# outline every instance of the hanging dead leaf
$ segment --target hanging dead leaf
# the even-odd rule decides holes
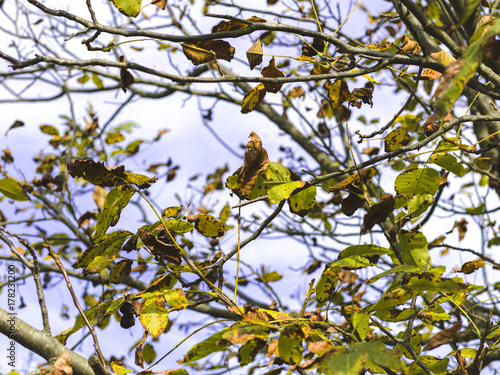
[[[128,184],[134,184],[141,189],[147,188],[156,181],[156,177],[150,178],[140,174],[135,174],[125,171],[124,166],[108,167],[101,162],[96,162],[91,159],[77,159],[68,163],[67,167],[70,174],[73,178],[82,178],[91,183],[103,187],[113,187]]]
[[[447,66],[443,74],[443,76],[440,80],[438,85],[436,88],[434,96],[434,100],[438,100],[447,90],[451,85],[456,74],[458,74],[462,68],[464,61],[460,59],[452,62]]]
[[[330,105],[333,110],[337,110],[344,102],[350,98],[350,93],[347,84],[344,79],[335,81],[329,88],[328,91],[328,96],[330,101]]]
[[[255,41],[255,43],[247,50],[246,54],[250,67],[252,71],[256,66],[261,64],[263,59],[263,52],[262,41],[260,38]]]
[[[208,41],[201,41],[190,43],[185,43],[181,44],[185,56],[195,65],[200,65],[214,60],[214,58],[230,61],[234,58],[235,49],[228,42],[221,40],[210,40]]]
[[[120,69],[120,83],[122,90],[126,93],[129,86],[135,82],[134,78],[132,74],[127,70],[129,69],[121,68]],[[118,60],[123,63],[126,62],[125,58],[122,54],[122,56],[119,56]]]
[[[130,274],[133,261],[129,259],[127,259],[119,262],[112,267],[110,271],[110,283],[115,284],[119,284],[123,282],[127,279]]]
[[[455,221],[453,228],[448,232],[445,234],[451,234],[456,227],[459,233],[459,241],[462,241],[467,231],[467,226],[468,222],[463,218],[459,221]]]
[[[14,160],[12,156],[11,151],[7,148],[6,148],[2,150],[3,152],[3,156],[2,154],[1,158],[5,163],[12,163]]]
[[[422,350],[425,351],[431,350],[448,343],[452,341],[456,336],[462,327],[462,323],[459,318],[450,328],[443,330],[439,332],[430,339],[426,345]]]
[[[442,74],[441,73],[431,69],[425,68],[427,69],[424,69],[420,76],[420,79],[423,80],[433,80],[441,78]]]
[[[332,187],[328,189],[328,192],[339,190],[343,190],[347,189],[350,185],[359,183],[360,179],[365,182],[373,177],[376,172],[376,168],[370,167],[359,171],[355,173],[351,176],[343,180]]]
[[[452,270],[452,272],[460,272],[466,274],[470,274],[477,270],[478,269],[482,268],[486,263],[481,259],[477,259],[477,260],[467,262],[463,264],[460,268]]]
[[[241,105],[241,113],[245,114],[250,112],[254,110],[263,100],[267,92],[265,89],[264,84],[261,83],[255,87],[246,94],[242,100]]]
[[[330,130],[325,122],[320,122],[317,129],[318,133],[321,138],[329,138],[331,133],[330,134]]]
[[[100,212],[104,209],[104,204],[106,197],[108,193],[106,189],[105,189],[100,186],[96,186],[94,189],[93,194],[93,199],[97,206]]]
[[[54,363],[49,374],[50,375],[72,375],[73,373],[72,367],[70,363],[71,362],[68,353],[64,352],[65,353],[60,354],[56,361]]]
[[[280,71],[280,70],[276,68],[275,63],[274,56],[270,61],[268,66],[264,68],[263,68],[261,73],[263,77],[268,78],[284,78],[284,73]],[[283,85],[283,83],[275,83],[263,82],[266,91],[269,92],[274,93],[278,93],[281,88]]]
[[[262,171],[266,170],[270,162],[268,158],[267,151],[263,148],[261,138],[253,131],[248,138],[252,139],[248,142],[243,166],[238,172],[238,187],[237,191],[233,191],[239,196],[244,196],[248,194],[255,184],[257,177]]]
[[[290,92],[290,96],[293,98],[302,98],[302,100],[305,99],[305,93],[304,89],[300,86],[295,86]]]
[[[322,40],[315,38],[314,38],[312,43],[304,43],[302,46],[302,56],[310,57],[314,57],[315,56],[319,53],[323,52],[325,48],[325,42]]]
[[[375,224],[379,224],[385,221],[386,218],[393,212],[395,204],[395,198],[391,194],[385,193],[387,194],[382,195],[380,202],[375,204],[370,207],[367,213],[364,217],[363,224],[361,230],[361,234],[367,233]]]
[[[400,46],[402,50],[409,53],[416,54],[420,52],[421,48],[417,42],[410,39],[405,35],[404,35],[401,40],[401,46]]]
[[[365,148],[361,151],[365,154],[369,156],[373,156],[377,155],[380,149],[376,147],[368,147],[370,148]]]
[[[145,331],[142,338],[139,343],[135,351],[135,364],[140,367],[144,369],[144,364],[143,347],[146,340],[148,336],[148,332],[146,331]]]
[[[459,350],[455,353],[455,357],[459,366],[460,370],[462,375],[469,375],[468,371],[466,369],[467,365],[467,361],[465,359],[461,354],[461,350]]]
[[[157,5],[160,9],[165,10],[167,1],[165,0],[153,0],[150,4]]]
[[[356,210],[363,206],[364,202],[365,203],[364,199],[360,198],[358,194],[352,193],[350,193],[347,197],[342,200],[341,206],[341,210],[345,215],[350,217],[351,216],[356,212]]]
[[[344,270],[338,274],[338,278],[341,283],[346,283],[351,284],[355,282],[359,277],[357,274],[348,270]]]
[[[372,108],[373,104],[373,94],[374,88],[372,83],[368,82],[364,88],[357,88],[352,91],[350,95],[349,102],[350,105],[359,108],[361,107],[361,103],[369,104]]]
[[[159,230],[156,236],[140,228],[137,233],[141,239],[144,244],[149,248],[154,256],[159,258],[165,261],[171,262],[175,264],[181,264],[181,252],[179,248],[173,244],[172,240],[169,235],[164,228]]]

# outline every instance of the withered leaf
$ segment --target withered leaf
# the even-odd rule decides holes
[[[229,21],[222,21],[216,25],[212,28],[212,33],[231,31],[238,30],[246,27],[249,25],[238,21],[233,20]]]
[[[330,104],[333,110],[338,109],[344,102],[350,98],[350,93],[346,81],[343,79],[335,81],[329,88],[328,91],[328,96],[330,100]],[[355,89],[354,91],[360,89]]]
[[[302,98],[302,101],[305,97],[305,93],[304,89],[300,86],[295,86],[290,92],[290,96],[293,98]]]
[[[329,65],[325,65],[324,63],[314,63],[313,67],[310,73],[312,75],[330,74],[331,69]]]
[[[280,70],[276,68],[275,63],[274,56],[270,61],[268,66],[262,69],[262,76],[268,78],[284,78],[284,73],[280,71]],[[278,93],[281,88],[283,85],[283,83],[270,83],[267,82],[263,83],[266,91],[269,92],[274,93]]]
[[[255,43],[247,50],[246,54],[250,67],[252,71],[256,66],[261,64],[263,59],[263,52],[262,41],[260,38],[255,41]]]
[[[210,40],[208,41],[201,41],[181,44],[185,56],[195,65],[207,63],[214,60],[214,58],[230,61],[234,58],[235,49],[228,42],[221,40]]]
[[[346,283],[351,284],[355,282],[359,277],[359,275],[355,273],[348,270],[344,270],[338,274],[338,277],[341,283]]]
[[[346,188],[355,183],[359,183],[360,179],[365,182],[373,177],[376,172],[376,168],[370,167],[359,171],[347,178],[338,183],[328,190],[330,191],[339,190],[347,189]]]
[[[385,193],[381,198],[380,202],[373,205],[369,208],[367,213],[364,217],[361,234],[367,233],[375,224],[379,224],[383,222],[390,215],[394,209],[395,203],[395,198],[391,194]]]
[[[239,196],[244,196],[248,194],[255,184],[257,177],[262,171],[266,170],[270,162],[267,152],[264,147],[263,149],[261,138],[254,132],[249,135],[250,140],[247,144],[244,160],[244,165],[238,173],[238,193],[234,192]]]
[[[459,221],[455,221],[453,228],[448,232],[445,234],[451,234],[456,227],[459,233],[459,241],[462,241],[467,231],[467,226],[468,222],[463,218]]]
[[[406,52],[416,54],[420,52],[421,48],[417,42],[410,39],[405,35],[404,35],[401,40],[401,49]]]
[[[372,107],[373,105],[373,85],[368,85],[367,83],[367,87],[353,89],[353,90],[350,95],[349,102],[350,105],[353,106],[360,108],[361,104],[358,100],[358,99],[362,101],[363,103],[368,104]]]
[[[1,158],[5,163],[12,163],[14,160],[12,156],[11,151],[7,148],[6,148],[2,150],[3,152],[3,156],[2,154]]]
[[[121,68],[120,69],[120,83],[122,90],[126,93],[129,86],[135,82],[134,78],[132,74],[127,70],[129,69]],[[118,58],[119,62],[126,62],[125,58],[123,55]]]
[[[365,203],[364,199],[360,198],[357,194],[351,192],[346,198],[342,200],[341,206],[341,210],[345,215],[350,217],[351,216],[356,212],[356,210],[363,206],[364,202]]]
[[[255,87],[247,93],[242,100],[241,105],[241,113],[245,114],[250,112],[254,110],[263,100],[267,92],[265,89],[264,84],[261,83]]]
[[[127,259],[119,262],[112,267],[110,271],[110,283],[117,284],[124,282],[130,274],[133,261],[129,259]]]
[[[427,68],[421,73],[420,79],[423,80],[433,80],[441,78],[442,74],[441,73],[431,69]]]
[[[361,151],[365,154],[369,156],[374,156],[378,154],[379,150],[379,148],[375,147],[367,147],[369,148],[365,148]]]
[[[439,332],[431,338],[423,349],[423,351],[426,351],[434,349],[440,346],[448,343],[452,341],[456,336],[462,327],[462,323],[459,318],[450,328],[443,330]]]
[[[172,243],[170,236],[164,228],[163,228],[158,231],[156,236],[152,233],[150,233],[140,228],[137,233],[143,242],[151,251],[154,256],[159,258],[165,261],[171,262],[175,264],[181,264],[181,252],[179,248]]]
[[[476,259],[478,260],[471,261],[464,263],[459,269],[455,269],[451,272],[460,272],[466,274],[470,274],[477,270],[478,269],[482,268],[486,263],[481,259]]]
[[[54,363],[49,374],[50,375],[72,375],[73,371],[68,353],[64,352],[64,353],[60,354],[56,361]]]
[[[68,163],[67,167],[70,174],[73,178],[82,178],[95,185],[103,187],[113,187],[128,184],[135,184],[140,189],[146,188],[156,181],[155,177],[151,178],[140,174],[135,174],[125,171],[124,166],[108,167],[101,162],[96,162],[91,159],[77,159]]]
[[[150,3],[156,5],[160,8],[160,9],[165,10],[167,1],[165,0],[154,0]]]
[[[464,61],[460,59],[452,62],[447,66],[443,74],[443,76],[440,80],[435,92],[434,96],[434,100],[438,100],[447,90],[451,85],[456,74],[458,74],[463,67]]]

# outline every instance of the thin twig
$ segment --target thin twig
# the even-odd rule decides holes
[[[79,311],[85,323],[89,329],[93,337],[94,343],[94,347],[98,355],[102,365],[105,369],[107,368],[105,359],[100,349],[96,334],[94,329],[89,321],[80,305],[72,287],[72,286],[65,269],[60,260],[58,254],[53,251],[50,245],[48,245],[48,249],[51,257],[53,258],[57,265],[60,269],[66,281],[67,286],[73,299],[75,305]]]

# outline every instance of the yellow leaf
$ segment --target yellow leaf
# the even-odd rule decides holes
[[[241,103],[241,113],[245,114],[250,112],[254,110],[263,100],[266,94],[266,91],[263,84],[261,83],[255,87],[246,94],[243,99]]]
[[[250,69],[252,70],[258,65],[262,63],[263,57],[263,50],[262,43],[261,39],[257,39],[253,45],[248,49],[246,53],[247,59],[250,65]]]
[[[347,84],[344,79],[337,80],[337,81],[329,87],[328,94],[330,100],[330,104],[333,110],[337,109],[350,97],[350,93]]]

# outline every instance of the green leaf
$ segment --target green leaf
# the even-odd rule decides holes
[[[305,336],[300,326],[296,325],[284,328],[279,337],[278,342],[278,350],[280,357],[287,363],[295,364],[299,364],[302,360],[302,350],[303,352],[302,341]]]
[[[409,200],[406,206],[408,211],[408,215],[412,218],[415,218],[423,214],[428,208],[434,204],[434,199],[432,195],[428,194],[416,194]]]
[[[420,232],[412,232],[405,230],[400,230],[398,234],[398,238],[400,243],[400,247],[401,255],[405,263],[406,264],[418,267],[421,269],[424,267],[429,257],[428,245],[426,237]]]
[[[242,322],[238,322],[233,325],[229,327],[227,327],[208,338],[196,344],[186,353],[184,357],[179,363],[188,364],[192,363],[211,354],[225,350],[231,343],[231,342],[222,338],[225,333],[229,331],[249,324]]]
[[[101,256],[105,258],[110,258],[115,256],[120,250],[125,240],[132,235],[132,233],[124,230],[125,231],[118,231],[112,232],[104,236],[97,242],[92,246],[85,250],[81,257],[71,266],[74,268],[81,268],[88,267],[94,258]]]
[[[431,291],[444,293],[448,293],[464,291],[468,289],[468,285],[457,281],[453,279],[445,278],[433,275],[427,271],[423,273],[410,275],[405,275],[401,283],[402,286],[407,289],[419,291]]]
[[[92,325],[96,323],[106,316],[106,311],[113,301],[109,300],[99,304],[89,309],[84,311],[85,316]],[[65,346],[66,342],[69,337],[76,332],[86,325],[85,321],[80,314],[79,314],[73,327],[58,334],[54,337]]]
[[[195,228],[198,232],[204,236],[212,238],[217,238],[223,236],[225,231],[225,225],[219,221],[213,216],[204,214],[199,214],[194,221]]]
[[[396,128],[389,133],[385,138],[385,152],[393,151],[405,146],[411,141],[412,137],[408,134],[406,130],[402,128]]]
[[[426,307],[418,312],[418,318],[425,322],[425,323],[432,324],[438,321],[447,320],[451,319],[450,315],[444,310],[444,308],[439,305],[431,305]]]
[[[229,204],[227,202],[226,204],[222,209],[219,215],[219,221],[224,224],[231,215],[231,209]]]
[[[115,226],[120,218],[121,212],[127,205],[135,192],[129,185],[124,185],[113,188],[107,195],[105,201],[103,210],[99,216],[96,225],[96,232],[94,236],[94,241],[99,241],[105,234],[109,227]]]
[[[6,197],[18,201],[25,201],[30,199],[28,197],[21,186],[14,180],[10,178],[0,179],[0,192]]]
[[[466,208],[466,212],[472,215],[478,215],[482,214],[485,208],[485,204],[484,203],[480,203],[478,206],[474,207]]]
[[[440,359],[432,356],[420,356],[419,358],[425,366],[435,373],[437,374],[446,372],[449,362],[449,358]],[[420,366],[413,362],[409,368],[409,373],[413,375],[422,375],[427,374]]]
[[[266,346],[266,341],[258,338],[248,341],[243,345],[242,345],[238,351],[238,361],[241,367],[245,366],[253,362],[256,356],[259,352],[261,350]]]
[[[150,343],[146,343],[143,348],[143,356],[144,360],[147,364],[151,364],[155,359],[157,355],[154,349],[154,348]]]
[[[60,136],[60,134],[57,128],[52,125],[40,125],[40,130],[45,134],[55,136]]]
[[[315,206],[316,202],[316,186],[311,186],[291,196],[288,201],[289,205],[290,212],[302,217],[306,216],[311,209]]]
[[[361,373],[364,368],[365,362],[369,360],[369,356],[363,353],[359,352],[349,352],[351,353],[340,354],[333,357],[327,362],[325,372],[326,375],[356,375]]]
[[[403,362],[399,359],[398,355],[393,350],[389,350],[385,345],[381,343],[369,342],[359,342],[353,345],[355,352],[360,353],[367,355],[370,360],[374,363],[389,368],[394,371],[398,371],[403,370],[405,366]]]
[[[462,164],[458,162],[456,157],[449,153],[436,153],[431,156],[430,161],[431,162],[456,175],[462,177],[467,171]]]
[[[419,168],[405,171],[397,176],[395,182],[395,189],[398,195],[405,195],[409,197],[412,197],[417,194],[426,194],[435,195],[439,187],[441,179],[439,173],[435,170],[431,168]]]
[[[168,312],[165,306],[165,300],[162,294],[158,293],[152,293],[148,298],[144,298],[141,306],[141,310],[139,314],[139,318],[144,328],[153,338],[157,338],[162,334],[168,323]]]
[[[262,279],[267,282],[272,282],[277,281],[282,279],[283,277],[282,275],[275,271],[271,271],[273,272],[266,273],[261,276]]]
[[[490,38],[494,37],[500,33],[500,20],[498,17],[494,22],[485,24],[478,29],[471,38],[471,42],[464,53],[462,59],[447,66],[449,67],[456,63],[455,68],[460,70],[456,75],[448,78],[451,82],[445,92],[439,98],[435,106],[436,112],[440,117],[444,117],[451,109],[461,94],[469,80],[473,78],[479,65],[482,61],[486,45],[488,44]]]
[[[187,221],[178,219],[170,219],[166,224],[166,228],[171,231],[175,233],[180,234],[189,232],[193,230],[195,226],[191,223]]]
[[[356,312],[354,315],[352,320],[353,328],[358,334],[361,340],[365,340],[367,336],[369,325],[370,316],[367,314]]]
[[[417,330],[412,330],[410,337],[410,344],[417,355],[420,355],[422,349],[421,346],[421,337]],[[402,345],[398,343],[395,347],[394,351],[398,353],[402,353],[405,357],[411,360],[413,357],[407,349]],[[398,334],[397,337],[398,338],[402,340],[406,340],[407,331],[403,331]]]
[[[353,245],[348,247],[339,253],[338,258],[340,259],[348,257],[357,256],[365,257],[367,256],[380,255],[391,254],[394,252],[390,249],[371,244],[366,245]]]
[[[275,204],[280,202],[285,199],[289,198],[293,191],[298,188],[302,187],[305,183],[301,181],[290,181],[275,186],[271,188],[268,192],[269,201]]]
[[[113,0],[113,2],[116,8],[123,14],[130,17],[135,17],[139,14],[141,7],[141,0]]]
[[[381,278],[394,273],[399,273],[403,272],[405,273],[412,272],[416,272],[420,271],[420,268],[412,265],[404,264],[403,265],[399,265],[388,270],[378,274],[367,280],[368,283],[372,283],[375,282]]]
[[[328,299],[332,296],[333,292],[338,281],[338,273],[343,270],[339,267],[331,267],[324,271],[315,287],[316,299],[318,307],[323,306]]]
[[[418,311],[410,308],[401,310],[393,307],[384,309],[378,310],[374,315],[379,318],[385,321],[396,322],[404,321],[409,319]]]
[[[173,218],[178,216],[182,211],[184,207],[184,206],[180,205],[182,206],[177,206],[165,208],[162,212],[162,217],[165,218]]]

